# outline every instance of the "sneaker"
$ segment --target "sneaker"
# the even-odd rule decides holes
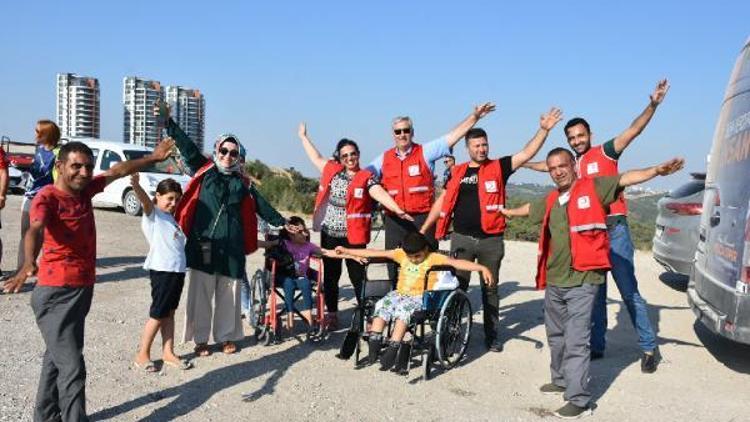
[[[654,373],[657,369],[659,363],[661,359],[661,357],[658,347],[650,353],[644,353],[641,360],[641,371],[644,373]]]
[[[488,351],[495,352],[502,352],[503,350],[503,344],[497,339],[490,339],[485,341],[485,344],[488,350]]]
[[[385,352],[381,355],[380,360],[381,366],[380,371],[387,371],[391,369],[395,363],[399,348],[400,348],[400,342],[390,342]]]
[[[590,354],[590,360],[592,361],[602,359],[604,356],[604,352],[593,351],[593,349]]]
[[[549,383],[542,385],[538,390],[544,394],[552,395],[555,394],[560,394],[564,393],[566,389],[553,383]]]
[[[590,406],[580,407],[572,403],[568,402],[562,407],[552,413],[557,417],[563,419],[577,419],[583,417],[592,415],[592,410]]]

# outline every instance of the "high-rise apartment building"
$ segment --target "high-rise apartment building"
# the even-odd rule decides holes
[[[154,106],[158,100],[164,100],[164,92],[160,82],[136,77],[124,77],[123,84],[124,126],[124,133],[123,142],[132,144],[148,146],[153,148],[161,138],[161,129],[157,125],[157,120],[154,114]]]
[[[62,137],[89,137],[98,138],[100,134],[100,98],[99,83],[96,78],[81,76],[70,73],[58,73],[57,78],[57,86],[56,90],[57,98],[56,108],[57,114],[57,123],[60,128]]]
[[[166,86],[166,100],[170,107],[172,116],[175,121],[198,147],[202,150],[204,145],[204,131],[205,109],[205,103],[203,94],[198,89],[192,89],[179,86]]]

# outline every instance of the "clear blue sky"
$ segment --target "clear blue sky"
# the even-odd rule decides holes
[[[294,166],[310,176],[315,174],[296,138],[297,122],[307,120],[311,136],[323,152],[330,152],[340,137],[358,140],[366,161],[391,145],[390,120],[394,115],[407,114],[414,118],[417,140],[427,141],[444,133],[471,111],[472,105],[487,100],[496,102],[499,109],[480,124],[488,130],[494,155],[515,153],[536,130],[539,114],[553,105],[563,108],[566,118],[581,115],[589,120],[597,141],[605,141],[625,128],[645,105],[657,79],[668,77],[673,88],[649,127],[623,155],[620,168],[642,167],[680,154],[686,158],[688,171],[703,170],[723,93],[737,54],[750,34],[750,0],[719,2],[653,1],[601,2],[287,2],[38,2],[4,2],[0,7],[0,133],[21,140],[31,140],[36,119],[55,117],[55,73],[72,72],[100,79],[102,138],[122,140],[122,77],[134,75],[201,89],[207,99],[206,140],[208,145],[222,131],[237,133],[251,155],[275,166]],[[523,170],[510,180],[548,182],[547,176]],[[561,127],[555,128],[543,150],[565,144]],[[673,176],[651,184],[663,188],[678,185],[685,176]],[[459,160],[467,157],[460,146]]]

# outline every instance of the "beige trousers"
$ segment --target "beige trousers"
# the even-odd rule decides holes
[[[228,341],[241,341],[244,336],[241,321],[240,288],[240,280],[217,274],[209,274],[193,269],[188,269],[188,282],[187,299],[183,342],[193,341],[197,344],[207,344],[211,333],[216,344]]]

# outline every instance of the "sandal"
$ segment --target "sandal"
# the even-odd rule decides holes
[[[207,344],[203,343],[201,344],[196,344],[194,351],[197,357],[206,357],[211,355],[211,352]]]
[[[234,342],[228,341],[223,343],[222,348],[222,352],[225,354],[232,354],[236,352],[237,348]]]
[[[150,373],[154,373],[158,371],[154,362],[150,361],[144,363],[140,363],[136,361],[133,361],[133,364],[139,369],[145,372]]]
[[[177,362],[164,360],[164,364],[171,367],[181,370],[187,370],[193,368],[193,364],[189,361],[184,359],[179,359]]]

